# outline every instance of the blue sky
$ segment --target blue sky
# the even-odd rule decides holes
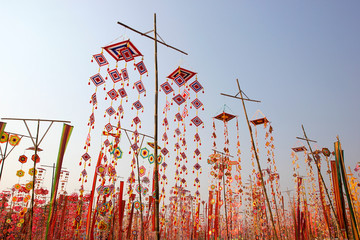
[[[87,123],[91,110],[89,100],[94,88],[87,85],[89,77],[97,72],[96,64],[90,62],[92,54],[100,53],[102,47],[120,36],[129,37],[144,54],[149,76],[144,82],[148,95],[143,118],[149,120],[144,123],[143,132],[152,135],[154,60],[152,42],[133,33],[116,24],[117,20],[144,32],[153,29],[153,14],[157,13],[158,32],[166,42],[189,53],[187,57],[159,45],[159,71],[160,83],[164,82],[166,76],[180,64],[198,73],[198,78],[205,89],[205,94],[199,97],[205,105],[205,111],[200,114],[207,127],[202,131],[204,155],[210,154],[211,141],[205,141],[211,134],[212,117],[220,111],[226,103],[232,114],[239,115],[240,137],[242,144],[244,177],[248,175],[250,164],[249,154],[250,139],[240,101],[220,96],[221,92],[231,94],[237,93],[236,82],[237,77],[247,96],[263,101],[259,104],[247,103],[250,119],[259,108],[273,124],[276,150],[276,159],[281,177],[283,189],[292,185],[287,183],[291,180],[290,148],[298,145],[296,137],[302,135],[301,124],[305,126],[309,137],[318,141],[317,146],[332,148],[338,134],[342,142],[347,166],[354,167],[359,160],[360,128],[358,122],[360,115],[359,106],[360,46],[359,11],[360,3],[356,1],[234,1],[223,2],[215,1],[184,1],[180,2],[162,1],[80,1],[7,1],[1,3],[0,25],[1,37],[0,51],[2,55],[0,59],[1,88],[0,117],[38,118],[70,120],[75,127],[67,150],[64,166],[71,170],[72,183],[68,186],[70,191],[79,187],[77,180],[81,168],[76,167],[83,152],[82,148],[87,132]],[[52,164],[56,159],[61,126],[56,124],[44,141],[41,164]],[[0,183],[1,188],[8,187],[17,181],[15,173],[21,166],[16,160],[31,143],[25,139],[7,160],[5,177],[10,180]],[[19,123],[9,122],[7,130],[25,134],[25,128]],[[202,181],[206,183],[205,160]],[[93,156],[99,150],[94,143]],[[165,96],[159,95],[162,102]],[[109,105],[103,101],[103,107]]]

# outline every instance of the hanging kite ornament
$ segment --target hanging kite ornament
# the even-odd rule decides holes
[[[233,177],[231,173],[233,164],[236,166],[235,180],[237,181],[237,186],[235,189],[236,194],[241,188],[241,165],[240,152],[239,131],[238,120],[237,116],[229,113],[225,111],[226,105],[224,105],[223,111],[217,115],[213,119],[213,131],[212,136],[214,140],[213,145],[215,150],[214,154],[210,155],[210,160],[209,158],[208,163],[212,164],[213,174],[214,178],[213,181],[214,181],[213,185],[220,186],[220,182],[224,174],[226,177],[225,181],[228,186],[227,189],[227,193],[231,193],[233,186],[231,183],[233,181]],[[232,119],[236,119],[237,136],[236,150],[237,148],[237,161],[230,161],[229,159],[230,151],[229,153],[230,142],[228,124]],[[224,127],[224,134],[220,134],[224,136],[224,144],[223,153],[220,154],[216,152],[216,137],[217,139],[215,120],[223,121]]]
[[[88,124],[89,129],[84,148],[86,152],[82,155],[79,165],[85,165],[79,179],[82,183],[86,182],[87,176],[86,166],[90,166],[91,162],[91,157],[88,152],[90,146],[91,136],[91,131],[95,126],[95,111],[97,108],[99,99],[97,93],[97,88],[104,85],[105,96],[105,100],[110,100],[110,105],[104,109],[104,117],[108,117],[108,121],[104,127],[104,132],[106,132],[106,141],[110,136],[119,135],[120,129],[120,121],[124,116],[124,110],[123,99],[127,97],[127,93],[129,89],[124,90],[129,84],[130,77],[126,67],[128,61],[134,61],[135,67],[140,74],[140,82],[137,82],[136,85],[139,95],[146,92],[144,85],[141,81],[141,76],[148,72],[142,59],[137,64],[135,61],[138,57],[142,57],[141,53],[129,39],[124,41],[115,43],[103,47],[101,53],[93,55],[93,61],[95,59],[99,67],[98,73],[90,77],[89,86],[91,81],[95,86],[95,90],[91,97],[90,103],[92,104],[92,112],[90,115]],[[115,137],[115,143],[111,151],[112,159],[108,166],[115,166],[111,164],[116,164],[116,161],[122,157],[122,150],[117,146],[119,142],[119,137]],[[112,87],[106,91],[106,83],[109,77],[112,81]],[[139,97],[137,102],[132,106],[138,110],[142,107]],[[133,120],[136,125],[140,125],[140,119],[137,115]],[[114,59],[116,63],[110,69],[111,59]],[[118,122],[115,124],[111,123],[114,118]],[[104,56],[104,52],[110,55],[110,58]],[[118,68],[118,64],[122,62],[125,64]],[[121,101],[115,106],[114,104],[117,100]],[[111,177],[112,171],[108,171],[108,175]],[[76,228],[78,229],[80,225],[77,223]],[[82,198],[82,192],[79,197]],[[114,124],[118,127],[113,127]],[[115,84],[121,84],[118,86]]]
[[[176,141],[174,145],[174,151],[176,154],[174,165],[176,166],[175,175],[175,185],[177,185],[181,188],[187,186],[186,177],[188,170],[186,163],[189,161],[186,153],[187,149],[186,132],[186,119],[189,115],[194,114],[189,120],[189,126],[195,126],[196,130],[194,137],[194,142],[196,143],[193,149],[193,157],[197,162],[191,164],[193,165],[193,172],[198,174],[195,178],[194,183],[198,190],[200,186],[199,175],[201,172],[201,166],[199,162],[201,159],[201,153],[200,148],[201,144],[199,132],[199,127],[204,127],[203,122],[198,114],[200,110],[204,110],[202,102],[198,98],[198,94],[203,91],[203,87],[198,80],[196,72],[191,71],[182,67],[178,67],[171,73],[167,77],[166,81],[161,85],[161,89],[159,90],[165,92],[165,106],[163,111],[164,115],[163,123],[164,131],[162,137],[164,145],[162,152],[164,158],[161,171],[162,171],[164,181],[162,181],[163,189],[167,182],[167,178],[165,174],[166,162],[166,158],[171,157],[168,148],[169,140],[168,135],[168,131],[170,128],[170,123],[172,119],[175,123],[174,137]],[[171,119],[168,114],[174,102],[177,107],[174,117]],[[198,202],[200,196],[197,190],[195,194],[196,202]],[[191,108],[195,110],[195,114],[190,112]],[[164,211],[165,207],[163,203],[162,211]],[[179,203],[174,202],[175,206]]]

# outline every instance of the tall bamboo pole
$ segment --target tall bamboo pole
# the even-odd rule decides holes
[[[33,166],[34,170],[33,179],[33,188],[31,201],[30,226],[30,240],[32,239],[32,231],[33,223],[34,205],[35,190],[36,174],[36,165],[38,146],[38,141],[40,124],[40,120],[38,120],[37,130],[35,142],[34,160],[34,164]],[[24,121],[25,123],[25,120]]]
[[[154,49],[155,55],[154,53],[155,59],[155,95],[154,128],[154,149],[155,167],[154,171],[155,191],[155,224],[155,228],[156,240],[160,240],[159,221],[159,183],[158,174],[159,168],[157,158],[158,160],[158,105],[158,71],[157,50],[157,36],[156,17],[156,13],[154,13]]]
[[[326,194],[334,216],[336,216],[336,213],[334,208],[329,194],[328,189],[326,186],[324,179],[322,175],[319,167],[317,163],[315,161],[315,165],[317,168],[317,170],[323,184]],[[302,124],[302,128],[304,135],[306,141],[310,151],[312,155],[314,160],[315,160],[315,157],[311,147],[304,128]],[[338,229],[341,229],[340,226],[339,220],[336,218],[335,218]]]
[[[116,22],[119,24],[126,28],[127,28],[141,35],[150,39],[154,40],[155,74],[155,99],[154,122],[154,154],[155,162],[154,171],[155,177],[154,175],[155,187],[154,185],[155,191],[154,205],[155,215],[155,224],[156,240],[160,239],[159,222],[159,191],[158,166],[157,159],[158,153],[157,155],[158,141],[158,72],[157,49],[157,42],[163,45],[179,52],[183,54],[188,55],[187,53],[167,44],[157,39],[156,17],[156,13],[154,13],[154,37],[149,36],[145,33],[139,31],[120,22]]]
[[[266,201],[268,209],[269,209],[270,220],[271,220],[275,238],[278,239],[276,228],[274,221],[272,212],[269,200],[264,182],[263,177],[262,169],[261,168],[258,155],[257,156],[256,148],[253,136],[252,129],[250,125],[244,101],[243,96],[239,83],[238,79],[237,78],[237,83],[239,91],[239,93],[241,98],[244,111],[246,117],[246,121],[248,126],[251,139],[252,145],[254,152],[258,168],[259,174],[260,172],[260,177],[261,183]]]

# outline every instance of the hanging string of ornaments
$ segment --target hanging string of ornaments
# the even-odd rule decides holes
[[[131,176],[128,193],[130,197],[133,191],[131,185],[134,181],[135,177],[135,166],[134,156],[138,154],[139,148],[138,144],[139,142],[138,130],[141,126],[140,113],[143,113],[143,106],[141,102],[141,96],[145,97],[146,93],[142,78],[144,74],[147,74],[147,70],[143,61],[143,55],[130,40],[126,40],[103,47],[101,53],[93,55],[92,62],[96,62],[99,66],[98,73],[90,77],[89,81],[89,85],[94,84],[95,88],[90,101],[92,108],[88,123],[89,128],[84,147],[85,152],[82,156],[79,164],[84,167],[79,179],[81,183],[80,192],[80,199],[74,223],[74,227],[78,234],[81,229],[82,215],[82,200],[84,189],[84,184],[88,179],[88,175],[87,168],[91,166],[91,158],[89,151],[92,131],[95,127],[96,111],[99,105],[98,96],[98,88],[102,86],[105,93],[105,101],[110,101],[109,105],[104,112],[104,117],[107,121],[103,128],[102,135],[106,138],[103,142],[96,167],[96,173],[99,177],[100,186],[97,188],[98,198],[95,204],[101,217],[96,220],[95,226],[98,231],[97,236],[102,236],[100,231],[105,231],[109,229],[109,219],[105,219],[105,212],[113,215],[113,207],[111,203],[115,193],[114,186],[116,179],[116,172],[115,168],[118,160],[122,158],[123,153],[120,148],[121,132],[121,121],[124,117],[125,109],[131,108],[136,111],[135,117],[133,117],[131,126],[133,127],[134,133],[132,138],[134,142],[130,147],[129,152],[133,157],[131,164]],[[128,63],[133,62],[134,70],[138,72],[140,76],[139,80],[133,82],[132,90],[130,86],[130,77],[128,71]],[[130,105],[128,102],[128,93],[136,88],[138,95],[137,100]],[[105,56],[103,49],[116,62],[112,68],[110,63]],[[112,80],[112,84],[108,83],[108,78]],[[94,200],[91,197],[90,206]],[[110,85],[110,89],[105,85]],[[104,198],[99,199],[100,195]]]
[[[162,137],[164,146],[161,152],[164,157],[160,170],[162,187],[161,191],[162,207],[161,211],[164,217],[165,209],[165,205],[164,201],[165,193],[165,186],[168,180],[165,173],[167,166],[166,159],[171,157],[168,134],[173,122],[175,123],[173,128],[174,133],[173,136],[176,141],[173,150],[175,153],[175,174],[174,176],[175,184],[172,191],[172,210],[175,214],[179,211],[184,213],[187,204],[183,204],[180,210],[179,201],[186,201],[184,188],[188,187],[186,177],[189,168],[185,165],[188,163],[187,144],[190,140],[186,138],[187,125],[186,120],[189,115],[189,110],[195,109],[195,113],[191,118],[189,126],[195,126],[195,133],[193,139],[195,146],[192,156],[195,161],[191,162],[194,175],[196,171],[196,176],[194,180],[195,194],[194,203],[196,207],[196,217],[194,227],[196,232],[199,228],[199,218],[198,218],[200,198],[200,194],[199,190],[200,186],[199,174],[201,174],[201,166],[199,162],[201,159],[201,153],[200,149],[201,143],[201,139],[199,133],[199,127],[204,127],[203,121],[199,118],[199,110],[204,110],[203,104],[198,97],[198,93],[204,93],[203,87],[198,80],[196,73],[187,69],[179,67],[168,75],[165,82],[161,84],[161,90],[165,95],[165,104],[163,112],[164,116],[162,123],[164,130]],[[181,219],[173,218],[173,222],[174,226],[183,226],[186,221],[183,213]],[[171,108],[175,113],[173,119],[169,115]],[[161,218],[161,228],[164,228],[165,218]],[[176,103],[177,107],[171,107]],[[191,80],[194,76],[196,80]]]

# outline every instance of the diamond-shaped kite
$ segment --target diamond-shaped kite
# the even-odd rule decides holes
[[[140,94],[146,91],[143,84],[141,80],[138,81],[134,83],[134,84],[136,88],[139,93]]]
[[[140,62],[136,64],[136,66],[138,70],[141,75],[145,74],[147,71],[147,70],[143,61],[140,61]]]
[[[168,94],[172,92],[173,90],[173,89],[169,83],[167,82],[166,82],[162,84],[161,85],[162,90],[166,93],[164,94]]]
[[[107,114],[110,116],[112,116],[115,112],[114,108],[111,106],[110,107],[106,109]]]
[[[201,84],[196,80],[194,82],[190,84],[191,89],[197,93],[198,92],[202,90],[203,88]]]
[[[105,65],[109,64],[107,60],[106,59],[103,54],[97,54],[92,56],[94,57],[94,58],[100,67]]]
[[[121,70],[122,75],[125,81],[129,80],[129,78],[128,73],[126,68],[125,68]]]
[[[113,100],[117,98],[119,96],[116,90],[114,89],[112,89],[107,93],[109,97]]]
[[[113,69],[109,71],[108,72],[109,75],[114,83],[118,82],[122,80],[121,75],[116,68],[114,69]]]
[[[127,49],[133,57],[142,56],[141,52],[133,45],[133,43],[128,40],[113,44],[103,47],[116,61],[119,61],[124,60],[124,56],[121,54],[121,50]]]
[[[174,101],[179,105],[180,105],[185,102],[185,99],[179,94],[174,97],[173,98]]]
[[[96,87],[97,87],[105,83],[105,81],[99,73],[98,73],[94,75],[90,77],[90,78]]]
[[[178,68],[167,77],[167,78],[171,79],[175,79],[179,74],[186,82],[190,80],[196,73],[186,69],[180,67]]]
[[[193,106],[197,109],[198,109],[203,105],[201,101],[200,100],[196,98],[196,99],[191,102]]]
[[[197,128],[199,126],[203,123],[202,121],[197,115],[196,117],[195,117],[191,120]]]
[[[141,110],[139,109],[143,108],[143,106],[139,100],[137,100],[137,101],[133,103],[133,105],[137,110]]]

